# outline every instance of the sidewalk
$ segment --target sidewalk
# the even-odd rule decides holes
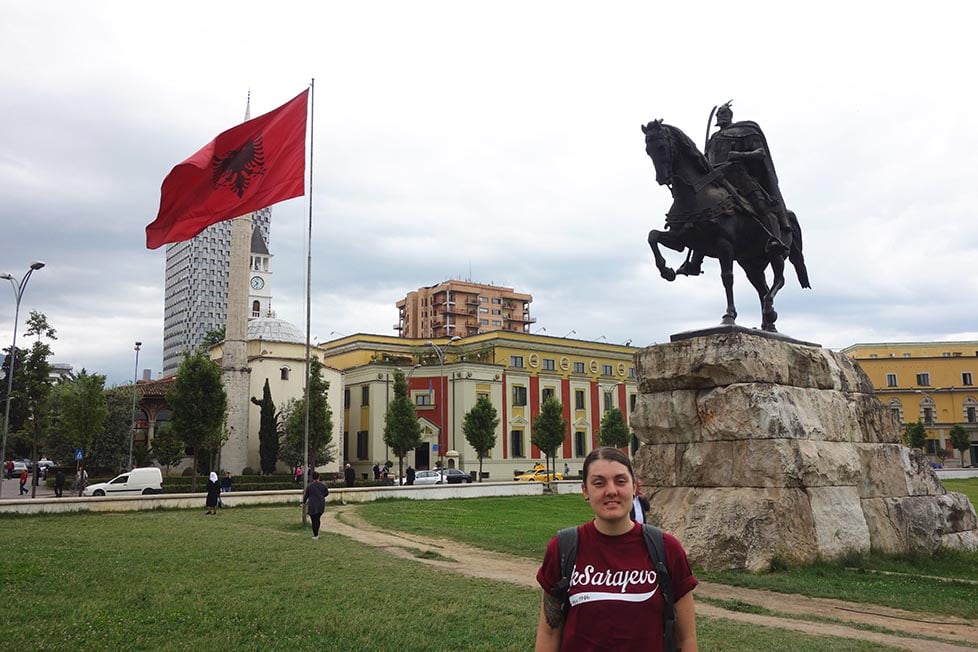
[[[0,500],[23,499],[27,499],[31,498],[31,486],[29,482],[27,486],[28,493],[23,495],[19,495],[19,480],[15,479],[4,479],[2,482],[2,488],[0,488]],[[54,498],[55,494],[53,489],[47,487],[44,480],[40,480],[36,488],[34,497],[38,499],[45,498],[45,499]],[[64,494],[69,495],[66,487]]]

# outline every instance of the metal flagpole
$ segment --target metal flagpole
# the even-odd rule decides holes
[[[310,384],[311,326],[311,251],[313,216],[313,169],[314,107],[314,77],[310,83],[309,131],[310,138],[309,155],[309,187],[308,192],[309,202],[307,249],[306,301],[305,382],[304,394],[305,398],[304,433],[304,464],[303,475],[304,479],[303,494],[310,481],[309,456],[310,396],[309,391]],[[302,502],[302,520],[305,524],[306,510],[305,503]]]

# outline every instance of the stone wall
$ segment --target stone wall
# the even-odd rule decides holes
[[[957,547],[978,548],[978,525],[973,507],[963,495],[946,491],[921,454],[900,444],[900,426],[892,414],[875,396],[869,379],[849,357],[820,347],[745,331],[706,335],[650,347],[635,355],[640,394],[630,424],[642,444],[635,457],[636,472],[652,505],[648,519],[680,537],[692,562],[711,568],[765,569],[775,557],[792,564],[876,549],[889,552]]]

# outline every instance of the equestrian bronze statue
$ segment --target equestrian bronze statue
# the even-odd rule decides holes
[[[666,216],[666,231],[650,230],[648,240],[661,276],[671,282],[677,274],[698,275],[704,255],[718,259],[728,305],[721,324],[735,325],[737,315],[733,292],[733,261],[738,263],[757,292],[761,303],[762,330],[777,333],[774,298],[784,284],[785,258],[791,262],[802,288],[810,288],[802,250],[802,235],[796,216],[785,207],[764,135],[756,123],[748,121],[734,123],[728,102],[716,112],[719,129],[707,142],[708,160],[680,129],[655,120],[643,126],[647,152],[654,164],[657,182],[670,188],[674,201]],[[660,244],[676,251],[690,250],[678,273],[668,266],[659,248]],[[767,284],[766,271],[770,265],[773,275],[771,286]]]

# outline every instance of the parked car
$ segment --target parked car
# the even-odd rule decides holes
[[[83,496],[127,496],[156,494],[163,493],[161,471],[156,467],[135,468],[127,473],[120,474],[108,482],[91,484],[86,487],[83,492]]]
[[[448,484],[452,484],[471,483],[471,476],[460,469],[454,468],[449,468],[441,470],[442,482]]]
[[[563,480],[563,474],[559,472],[551,472],[548,474],[543,464],[537,464],[532,471],[518,475],[514,479],[517,481],[524,481],[547,482],[554,480]]]
[[[441,477],[438,470],[421,470],[416,472],[414,485],[426,485],[441,484]]]
[[[18,460],[13,462],[13,468],[12,473],[7,473],[5,464],[4,468],[4,472],[7,479],[18,478],[24,470],[29,470],[27,466],[23,461]]]
[[[38,472],[42,478],[46,479],[48,475],[49,470],[57,466],[56,462],[46,459],[41,459],[37,463]]]
[[[415,477],[414,485],[456,484],[471,482],[471,477],[466,473],[458,469],[451,468],[447,469],[421,470],[416,472]],[[403,478],[399,483],[404,484]]]

